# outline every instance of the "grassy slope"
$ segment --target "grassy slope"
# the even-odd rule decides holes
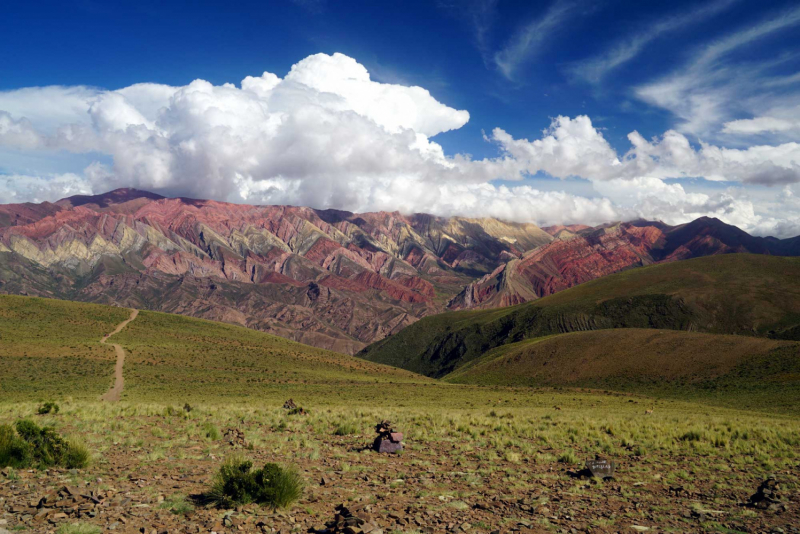
[[[695,333],[666,330],[642,329],[615,329],[563,334],[533,339],[497,347],[445,377],[448,382],[467,384],[517,386],[588,387],[703,400],[744,408],[755,408],[768,404],[779,411],[796,411],[800,403],[800,343],[752,337]]]
[[[0,398],[6,399],[19,397],[28,398],[32,395],[49,396],[99,396],[108,388],[113,375],[115,357],[113,348],[99,344],[101,337],[130,315],[128,310],[117,308],[38,298],[11,296],[0,296],[0,369]]]
[[[502,309],[448,313],[423,319],[397,334],[370,346],[358,355],[368,360],[397,366],[431,376],[442,377],[498,346],[531,338],[568,332],[616,328],[655,328],[729,334],[752,334],[800,340],[800,287],[795,283],[800,277],[800,259],[758,255],[736,254],[709,257],[634,269],[599,279],[533,302]]]
[[[124,367],[125,387],[122,399],[159,400],[169,398],[192,399],[207,397],[245,397],[264,394],[268,390],[289,390],[296,384],[314,384],[328,391],[343,383],[425,383],[429,380],[411,373],[311,347],[242,327],[156,312],[141,312],[137,318],[110,341],[123,345],[128,353]],[[114,356],[113,347],[99,344],[99,339],[130,315],[127,309],[57,300],[0,295],[0,400],[40,400],[66,397],[95,399],[108,389],[113,381]]]

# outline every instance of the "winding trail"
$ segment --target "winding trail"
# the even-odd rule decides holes
[[[101,401],[115,402],[119,401],[124,385],[123,369],[125,357],[124,349],[118,344],[112,344],[110,345],[114,347],[117,357],[115,368],[115,381],[113,387],[101,397]],[[105,344],[110,337],[120,332],[127,324],[135,319],[139,313],[139,309],[132,309],[130,317],[117,325],[114,331],[106,335],[101,339],[100,343]]]

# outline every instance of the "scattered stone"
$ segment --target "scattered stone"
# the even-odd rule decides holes
[[[378,434],[373,443],[373,449],[380,453],[396,453],[403,450],[403,446],[402,442],[403,438],[403,434],[393,430],[391,424],[388,420],[384,420],[376,425],[375,430]]]
[[[613,478],[616,466],[615,462],[603,458],[597,455],[594,460],[590,460],[586,462],[585,466],[592,476],[603,479]]]
[[[351,509],[341,504],[335,508],[336,514],[334,520],[330,522],[326,523],[327,531],[332,534],[376,534],[383,531],[374,524],[372,516],[364,510],[364,507],[356,507]]]

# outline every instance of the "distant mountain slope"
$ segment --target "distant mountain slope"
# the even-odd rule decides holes
[[[493,219],[444,218],[383,212],[362,214],[288,206],[252,206],[193,199],[171,198],[132,189],[120,189],[102,195],[69,197],[55,203],[0,205],[0,293],[14,293],[111,304],[184,314],[239,324],[336,351],[351,353],[426,316],[444,310],[444,304],[477,276],[490,272],[507,259],[551,241],[552,237],[534,225],[507,223]]]
[[[794,256],[800,254],[800,242],[797,238],[784,240],[751,236],[740,229],[713,218],[703,217],[689,223],[674,227],[650,221],[638,221],[594,228],[576,226],[568,227],[559,226],[546,228],[556,239],[550,244],[528,251],[519,258],[513,258],[482,278],[470,284],[448,304],[450,309],[496,308],[534,300],[600,277],[634,267],[712,255],[731,253],[749,253]]]
[[[800,259],[748,254],[731,254],[660,264],[610,275],[525,304],[498,309],[454,312],[427,317],[402,331],[366,348],[359,356],[371,361],[389,364],[434,377],[445,376],[496,347],[532,338],[569,332],[617,328],[654,328],[728,334],[752,335],[800,341]]]
[[[585,387],[684,397],[694,396],[736,398],[739,409],[765,405],[764,397],[777,409],[797,411],[800,395],[800,343],[752,337],[646,329],[627,329],[623,328],[563,334],[527,340],[498,347],[444,377],[449,382],[468,384],[515,386]]]

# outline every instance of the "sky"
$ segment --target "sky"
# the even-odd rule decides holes
[[[4,6],[4,27],[0,35],[0,203],[53,201],[73,194],[101,193],[124,186],[166,194],[252,204],[288,204],[362,212],[379,210],[497,218],[541,224],[595,224],[640,218],[679,224],[710,215],[757,235],[792,236],[800,234],[800,6],[794,1],[711,0],[706,2],[442,0],[395,2],[313,0],[205,2],[59,0],[28,2],[13,0]]]

